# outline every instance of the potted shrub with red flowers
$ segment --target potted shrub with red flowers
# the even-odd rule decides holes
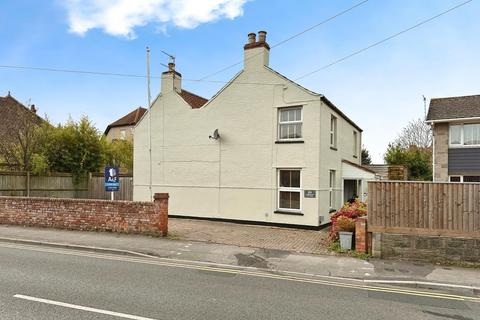
[[[345,216],[339,216],[336,223],[336,228],[338,232],[340,241],[340,246],[342,250],[352,250],[352,241],[353,235],[355,228],[355,220],[349,217]]]
[[[366,203],[359,200],[360,199],[355,199],[355,201],[351,203],[347,203],[336,212],[330,216],[331,225],[329,237],[332,244],[337,243],[340,237],[340,232],[348,232],[352,234],[350,235],[344,233],[343,239],[349,238],[352,239],[353,232],[355,231],[355,221],[360,217],[367,215],[367,210]],[[341,246],[341,250],[345,250],[344,246],[350,248],[352,247],[347,245],[349,244],[344,242],[344,244],[338,244]]]

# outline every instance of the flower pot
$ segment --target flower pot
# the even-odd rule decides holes
[[[352,248],[352,244],[353,232],[341,231],[339,231],[340,243],[341,249],[344,250],[351,250]]]

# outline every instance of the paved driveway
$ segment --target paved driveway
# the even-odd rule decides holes
[[[240,246],[292,251],[297,252],[320,254],[327,254],[327,239],[328,233],[326,229],[318,231],[312,230],[295,229],[265,226],[257,226],[213,221],[189,219],[169,218],[169,234],[173,237],[177,237],[181,239],[216,243]]]

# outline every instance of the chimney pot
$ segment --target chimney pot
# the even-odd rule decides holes
[[[30,108],[30,109],[34,114],[35,112],[36,114],[37,110],[34,104],[32,104]]]
[[[258,33],[259,37],[258,41],[261,42],[266,42],[266,36],[267,32],[265,31],[259,31]]]
[[[169,62],[168,65],[168,70],[170,71],[174,71],[175,69],[175,63],[171,62]]]
[[[256,34],[254,33],[249,33],[248,36],[248,42],[249,44],[257,42],[256,41]]]

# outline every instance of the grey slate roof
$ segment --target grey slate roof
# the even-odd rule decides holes
[[[480,95],[473,95],[469,96],[450,97],[442,98],[432,98],[430,102],[427,118],[427,121],[449,119],[458,119],[465,118],[480,117]]]

